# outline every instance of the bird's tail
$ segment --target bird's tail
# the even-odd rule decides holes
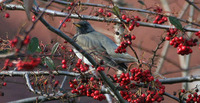
[[[128,67],[127,67],[125,63],[119,63],[118,66],[119,64],[118,69],[124,72],[126,72]]]

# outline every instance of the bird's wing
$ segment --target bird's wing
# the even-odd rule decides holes
[[[117,53],[113,53],[111,56],[115,62],[116,61],[118,63],[126,63],[137,62],[138,60],[134,57],[130,55],[127,53],[123,53],[121,54]]]
[[[111,39],[104,35],[98,32],[95,32],[95,35],[99,37],[97,38],[100,39],[102,47],[104,47],[106,51],[107,55],[108,53],[109,58],[113,58],[111,59],[118,63],[125,63],[136,62],[137,60],[136,58],[132,56],[127,53],[121,53],[123,54],[117,53],[115,53],[115,49],[117,49],[117,46]]]

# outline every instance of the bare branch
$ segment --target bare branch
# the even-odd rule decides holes
[[[34,75],[49,75],[49,71],[1,71],[0,74],[0,76],[4,75],[5,76],[24,76],[25,74]],[[79,76],[81,74],[72,72],[64,71],[52,71],[52,74],[59,75],[65,75],[75,77],[75,76]]]
[[[179,102],[180,101],[179,98],[176,97],[166,92],[165,91],[164,95],[173,99]]]
[[[133,8],[119,7],[120,10],[133,11],[145,13],[156,15],[160,15],[158,14],[163,15],[167,17],[171,16],[174,17],[176,17],[168,14],[162,14],[155,12],[154,12],[147,10],[143,9]],[[112,6],[108,6],[100,4],[86,3],[80,3],[80,5],[89,6],[99,7],[104,8],[112,9],[114,7]],[[178,18],[177,19],[179,20],[186,23],[191,23],[193,25],[200,26],[200,24],[194,23],[195,22],[190,22],[190,21]],[[67,2],[58,0],[54,0],[54,2],[65,5],[70,5],[70,2]]]
[[[200,11],[200,8],[195,5],[194,3],[189,0],[184,0],[186,1],[196,9],[199,11]]]
[[[189,82],[200,81],[200,76],[198,75],[194,76],[190,75],[192,76],[180,77],[173,78],[159,79],[159,81],[163,84],[172,84],[185,82]]]
[[[117,23],[121,23],[120,19],[104,18],[93,16],[83,15],[71,14],[70,18],[79,19],[80,17],[84,20],[92,20],[102,22],[108,22]],[[150,23],[147,23],[138,21],[136,22],[140,24],[140,26],[142,26],[156,28],[162,29],[166,29],[175,28],[170,26],[171,25],[162,25]],[[70,14],[62,12],[61,12],[53,10],[47,9],[46,10],[43,8],[39,8],[40,11],[46,11],[44,12],[55,16],[65,17]],[[24,10],[22,6],[18,5],[8,4],[6,5],[5,5],[7,9],[14,10]],[[196,32],[200,31],[200,29],[192,28],[187,28],[185,27],[183,28],[185,31]],[[124,22],[126,22],[125,20]]]

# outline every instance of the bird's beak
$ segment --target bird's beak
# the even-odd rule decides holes
[[[77,27],[81,27],[82,26],[77,23],[72,23]]]

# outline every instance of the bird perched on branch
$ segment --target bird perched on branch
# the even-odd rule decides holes
[[[80,46],[87,52],[99,63],[103,61],[103,65],[118,69],[122,71],[126,71],[127,67],[124,63],[137,62],[137,59],[127,53],[121,53],[123,54],[117,53],[115,53],[116,48],[117,50],[117,45],[109,38],[101,33],[98,32],[93,29],[89,22],[85,21],[81,21],[73,24],[76,26],[77,32],[77,33],[73,38],[78,45]],[[78,58],[82,59],[83,61],[84,62],[89,65],[92,65],[82,54],[75,49],[73,49]]]

